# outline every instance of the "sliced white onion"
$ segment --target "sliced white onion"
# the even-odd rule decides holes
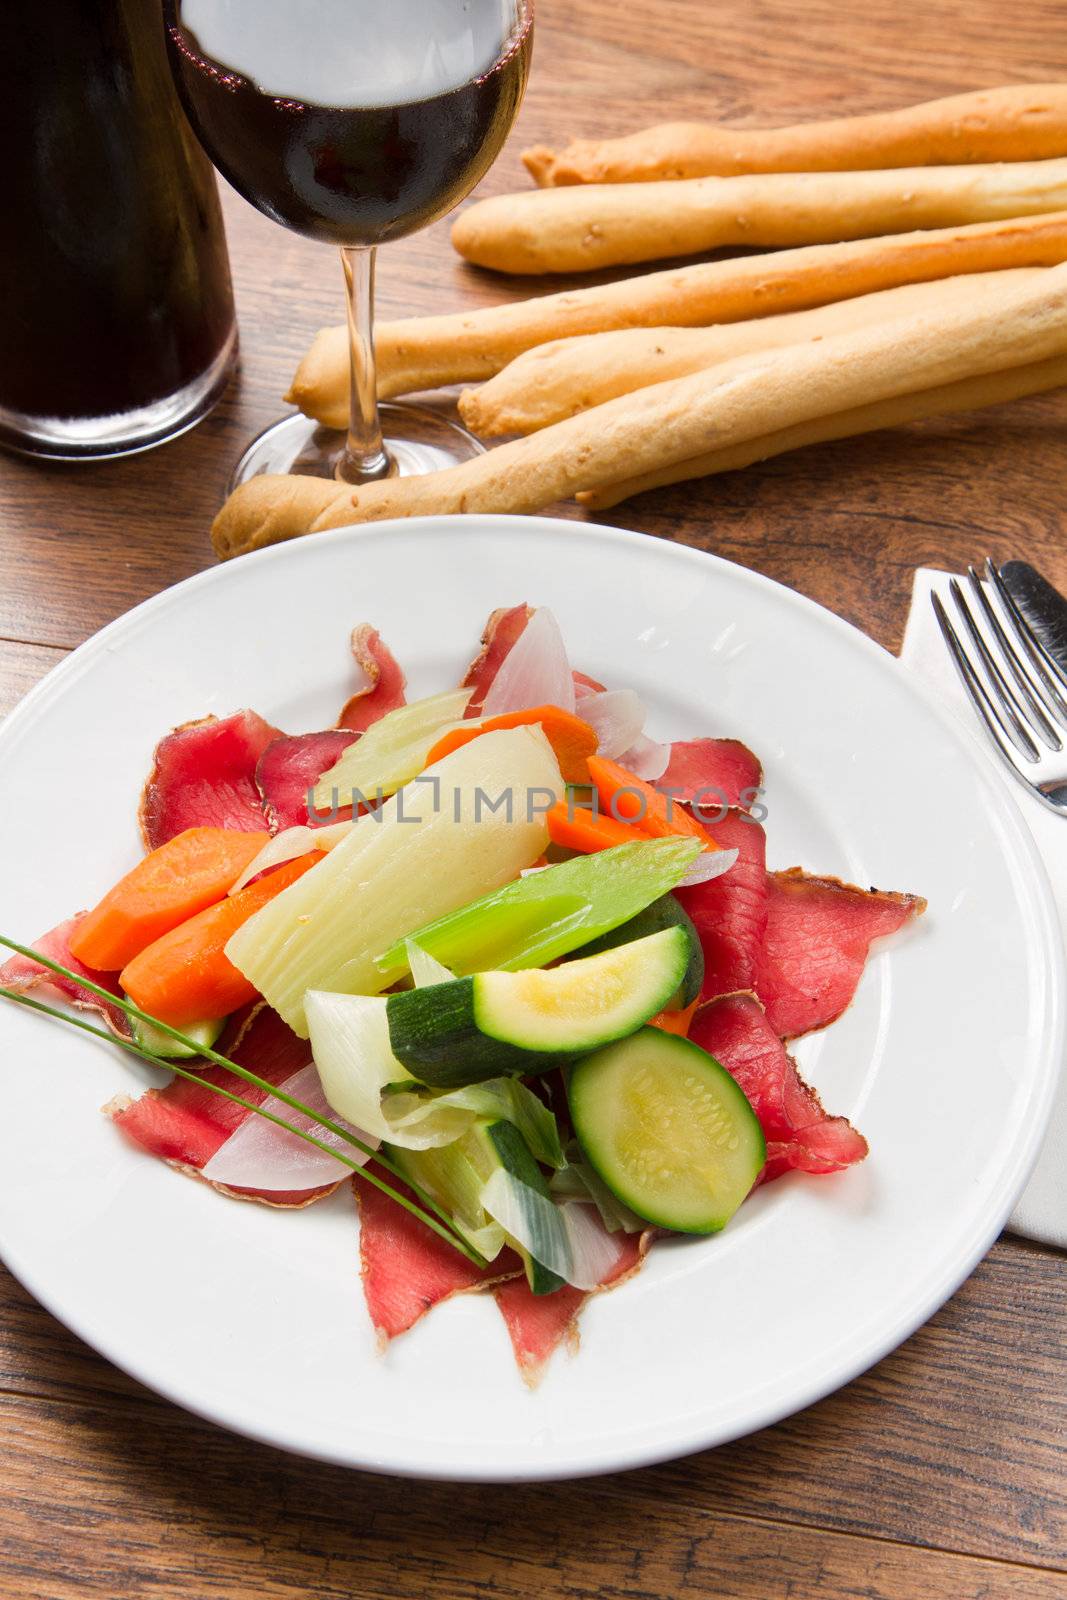
[[[486,718],[550,704],[573,713],[576,703],[573,676],[560,628],[552,612],[543,607],[537,609],[500,667],[483,702],[481,717]]]
[[[660,744],[641,734],[634,742],[629,749],[618,758],[621,765],[636,776],[648,782],[654,782],[666,772],[671,756],[671,744]]]
[[[693,861],[680,882],[679,887],[689,887],[710,881],[730,870],[736,862],[739,853],[736,848],[726,850],[702,850]]]
[[[640,698],[632,689],[600,691],[581,696],[579,712],[582,719],[592,726],[598,737],[598,754],[609,759],[616,760],[633,747],[641,735],[646,715],[646,708]]]
[[[330,850],[345,837],[354,825],[350,819],[329,825],[315,828],[307,826],[294,826],[283,830],[269,840],[228,891],[230,895],[235,894],[262,871],[298,858],[315,850]]]
[[[411,1079],[411,1075],[392,1053],[385,998],[309,990],[304,1000],[312,1048],[327,1101],[338,1116],[384,1140],[395,1138],[381,1111],[381,1091],[390,1084]]]
[[[351,1167],[259,1115],[250,1114],[202,1168],[202,1177],[228,1186],[265,1191],[299,1191],[333,1183],[349,1175]],[[264,1101],[261,1109],[284,1118],[290,1126],[310,1133],[361,1166],[371,1158],[311,1117],[296,1111],[274,1094]],[[279,1085],[281,1090],[304,1103],[316,1114],[338,1121],[328,1106],[316,1066],[310,1063]],[[380,1140],[346,1123],[349,1131],[376,1148]]]
[[[577,1288],[589,1290],[597,1288],[619,1259],[620,1246],[603,1227],[593,1206],[571,1201],[558,1206],[502,1168],[496,1168],[483,1188],[481,1198],[483,1209],[499,1223],[507,1235],[523,1247],[538,1262]]]
[[[416,989],[452,981],[454,977],[453,972],[435,958],[414,940],[410,939],[404,941],[409,968]]]

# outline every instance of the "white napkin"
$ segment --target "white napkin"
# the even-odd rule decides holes
[[[930,597],[936,587],[951,617],[955,613],[947,591],[951,574],[920,568],[915,573],[911,605],[900,660],[916,675],[988,744],[988,734],[967,698],[938,628]],[[1008,1223],[1009,1230],[1045,1244],[1067,1250],[1067,1072],[1063,1073],[1043,1149],[1032,1177]],[[1003,769],[990,744],[989,759],[1003,779],[1006,791],[1016,800],[1048,870],[1066,940],[1067,929],[1067,820],[1059,818],[1025,793]]]

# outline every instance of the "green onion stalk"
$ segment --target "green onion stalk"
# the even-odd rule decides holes
[[[418,1205],[361,1164],[344,1155],[307,1130],[296,1127],[279,1116],[163,1056],[11,988],[0,986],[1,997],[88,1033],[194,1083],[296,1135],[350,1168],[354,1175],[390,1197],[480,1269],[489,1264],[456,1227],[449,1215],[387,1156],[358,1138],[355,1134],[214,1049],[200,1045],[189,1036],[44,954],[0,934],[0,945],[77,985],[130,1017],[177,1041],[197,1056],[211,1062],[301,1114],[376,1161],[378,1165],[402,1180],[417,1197]]]

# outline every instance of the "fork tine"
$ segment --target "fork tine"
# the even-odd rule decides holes
[[[1061,689],[1067,689],[1067,674],[1037,636],[1020,610],[993,561],[986,557],[986,575],[1020,644],[1025,651],[1057,711],[1058,716],[1067,726],[1067,703]]]
[[[952,578],[949,587],[957,610],[982,665],[992,696],[985,692],[983,698],[992,711],[999,707],[998,721],[1003,732],[1028,761],[1037,762],[1040,758],[1040,751],[1031,736],[1025,720],[1025,715],[995,662],[969,608],[958,580]],[[972,662],[968,659],[968,667],[974,677],[978,677]]]
[[[976,674],[936,591],[931,591],[931,600],[938,624],[965,691],[972,705],[984,723],[1003,762],[1023,785],[1032,792],[1032,786],[1019,769],[1011,746],[1007,741],[1003,724],[981,681]]]
[[[971,591],[981,607],[983,616],[1000,651],[1002,659],[1012,676],[1017,687],[1030,709],[1032,720],[1047,746],[1056,753],[1063,750],[1063,742],[1058,732],[1049,720],[1048,709],[1041,699],[1036,686],[1030,679],[1021,660],[1007,636],[975,567],[970,565],[967,573]]]

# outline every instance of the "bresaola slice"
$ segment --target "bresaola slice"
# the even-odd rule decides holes
[[[580,1311],[591,1296],[589,1292],[566,1286],[548,1295],[534,1296],[523,1274],[494,1288],[494,1296],[506,1324],[517,1363],[524,1380],[531,1389],[538,1384],[552,1355],[565,1342],[576,1348],[578,1335],[577,1321]],[[601,1293],[617,1286],[638,1271],[653,1236],[653,1230],[647,1230],[639,1235],[615,1234],[610,1236],[618,1245],[618,1258],[592,1294]]]
[[[360,1251],[363,1287],[368,1313],[382,1345],[412,1327],[432,1307],[456,1294],[479,1290],[521,1273],[521,1266],[510,1252],[487,1269],[480,1269],[391,1198],[362,1179],[352,1179],[360,1213]],[[392,1186],[411,1195],[393,1175],[379,1172]]]
[[[343,708],[337,723],[338,728],[361,733],[387,713],[405,704],[406,681],[404,673],[375,628],[365,622],[354,629],[351,636],[351,650],[357,664],[367,677],[369,683],[350,697]]]
[[[780,1037],[791,1038],[830,1024],[849,1006],[863,972],[872,941],[893,933],[925,909],[926,902],[919,896],[862,889],[835,878],[810,876],[798,868],[768,874],[765,935],[754,988],[766,1010],[768,1022]]]
[[[163,738],[156,747],[152,769],[142,795],[139,816],[146,849],[153,850],[189,827],[210,826],[257,832],[269,826],[255,777],[258,762],[266,749],[281,733],[253,711],[243,710],[221,720],[213,716],[181,726]]]
[[[738,858],[728,873],[704,883],[674,891],[696,928],[704,953],[705,973],[701,999],[754,988],[760,967],[767,920],[767,875],[765,867],[765,833],[758,823],[734,811],[708,830],[722,849],[738,849]]]
[[[460,686],[473,690],[464,715],[468,718],[480,716],[485,697],[501,665],[524,630],[533,612],[529,605],[523,603],[509,608],[498,608],[491,613],[481,637],[481,650],[469,666]]]
[[[818,1175],[839,1171],[863,1159],[869,1153],[866,1141],[845,1118],[828,1116],[814,1090],[804,1082],[771,1022],[753,994],[725,995],[699,1007],[693,1018],[688,1037],[712,1055],[733,1075],[751,1104],[761,1124],[767,1144],[767,1161],[758,1182],[767,1182],[793,1168]]]
[[[245,1118],[254,1114],[206,1087],[210,1082],[242,1096],[253,1104],[261,1104],[268,1096],[224,1068],[203,1064],[200,1083],[177,1077],[163,1089],[149,1089],[135,1101],[122,1096],[103,1108],[119,1129],[145,1150],[196,1176]],[[219,1051],[275,1086],[281,1085],[311,1061],[310,1045],[293,1033],[278,1015],[265,1005],[232,1019],[219,1044]],[[260,1191],[217,1184],[223,1193],[281,1208],[301,1207],[331,1193],[338,1185],[334,1183],[303,1191]]]
[[[696,804],[704,814],[701,819],[712,825],[722,806],[750,810],[763,781],[762,765],[751,750],[739,740],[700,738],[695,740],[675,741],[671,744],[669,761],[659,781],[663,788],[677,794],[680,804]]]
[[[80,1009],[96,1012],[116,1036],[130,1038],[130,1027],[123,1012],[80,986],[23,956],[15,954],[0,967],[0,985],[22,993],[43,990],[68,1001]],[[102,973],[87,967],[72,954],[69,941],[85,912],[61,923],[35,941],[32,947],[44,955],[116,995],[121,995],[117,973]]]
[[[308,808],[308,792],[337,761],[345,749],[359,737],[358,733],[342,728],[315,733],[280,737],[268,745],[259,759],[255,772],[255,781],[272,830],[277,832],[289,827],[315,825],[316,813]],[[336,820],[331,813],[324,820]]]

